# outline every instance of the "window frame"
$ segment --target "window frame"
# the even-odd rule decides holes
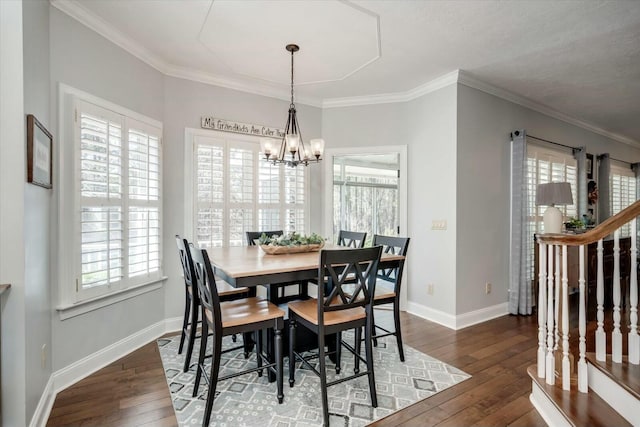
[[[150,118],[114,103],[60,83],[59,87],[58,108],[59,113],[58,126],[60,142],[57,146],[57,182],[54,187],[59,192],[57,213],[58,237],[52,244],[52,250],[58,254],[57,266],[58,290],[58,304],[56,308],[62,321],[66,319],[160,288],[165,278],[163,270],[163,197],[162,150],[163,126],[162,122]],[[159,194],[157,204],[159,215],[159,266],[157,272],[130,278],[125,275],[124,279],[98,290],[81,289],[81,270],[80,220],[82,201],[80,190],[80,118],[78,110],[82,105],[93,107],[102,114],[121,121],[123,125],[121,131],[122,156],[128,156],[129,132],[131,122],[136,124],[130,128],[145,131],[152,129],[159,142],[158,176]],[[122,167],[122,207],[123,223],[127,222],[126,218],[129,199],[127,182],[129,171],[127,158]],[[128,264],[127,250],[129,237],[127,228],[123,226],[123,274],[127,274]],[[73,254],[66,256],[60,254]]]
[[[223,156],[225,165],[229,164],[229,146],[250,149],[253,153],[253,196],[251,204],[253,211],[252,221],[254,230],[258,230],[259,208],[273,208],[276,204],[259,202],[259,182],[260,163],[265,161],[260,152],[260,138],[252,135],[236,134],[228,132],[191,128],[185,128],[184,161],[184,225],[185,237],[194,242],[198,199],[195,195],[196,169],[196,149],[199,138],[209,138],[220,141],[224,147],[224,152]],[[229,169],[227,165],[223,171],[224,191],[222,204],[223,214],[223,225],[228,220],[229,210],[232,207],[236,208],[246,204],[231,203],[229,199]],[[280,214],[279,221],[281,226],[277,228],[286,230],[285,223],[286,211],[289,207],[285,201],[284,165],[279,165],[280,170],[279,177],[280,199],[279,206]],[[306,166],[297,166],[305,168],[304,199],[304,230],[298,232],[308,233],[310,225],[309,211],[310,201],[310,175]],[[225,225],[223,233],[223,246],[229,244],[229,229]]]

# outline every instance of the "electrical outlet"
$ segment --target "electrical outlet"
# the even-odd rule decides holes
[[[427,294],[429,295],[433,295],[434,293],[434,285],[431,283],[429,283],[427,289]]]
[[[41,368],[44,369],[46,368],[47,356],[47,348],[46,344],[43,344],[41,350]]]
[[[485,286],[485,292],[486,294],[490,294],[491,292],[492,287],[491,283],[486,283]]]
[[[431,229],[434,230],[446,230],[447,228],[447,221],[445,220],[432,220],[432,225]]]

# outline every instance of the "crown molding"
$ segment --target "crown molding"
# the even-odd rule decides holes
[[[584,129],[616,141],[632,146],[636,148],[640,147],[640,142],[619,134],[614,133],[587,122],[558,111],[549,107],[503,89],[480,80],[466,72],[459,69],[458,78],[458,83],[481,91],[548,116]]]
[[[325,99],[322,103],[322,108],[334,108],[369,105],[379,104],[407,102],[450,85],[458,82],[459,69],[451,72],[405,92],[392,93],[351,97]]]

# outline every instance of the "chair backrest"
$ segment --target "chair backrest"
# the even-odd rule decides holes
[[[212,313],[213,326],[216,333],[221,333],[222,329],[220,302],[214,275],[212,267],[206,250],[197,248],[191,242],[190,247],[194,266],[195,280],[201,305],[203,309]],[[203,321],[205,321],[205,317],[203,314]]]
[[[364,246],[367,233],[365,232],[357,232],[342,230],[340,230],[338,236],[337,245],[354,248],[363,248]]]
[[[247,242],[248,246],[254,246],[256,245],[256,241],[260,238],[263,233],[270,237],[274,235],[276,235],[280,236],[284,234],[282,230],[276,230],[274,231],[258,231],[254,232],[250,231],[246,232],[246,234]]]
[[[375,234],[373,240],[373,246],[382,246],[383,250],[383,253],[387,253],[406,256],[408,249],[410,238],[379,235]],[[394,283],[394,290],[398,296],[399,294],[405,260],[401,260],[398,264],[398,266],[393,268],[379,269],[377,276],[378,278],[389,282]]]
[[[183,274],[186,290],[191,292],[194,298],[198,299],[198,292],[197,287],[195,284],[195,280],[194,267],[188,241],[180,236],[175,235],[180,259],[183,270]]]
[[[370,305],[372,295],[371,291],[375,283],[378,264],[382,251],[381,245],[367,248],[343,250],[322,250],[320,254],[320,263],[318,273],[318,284],[326,280],[326,286],[318,286],[318,318],[321,323],[325,312],[342,310]]]

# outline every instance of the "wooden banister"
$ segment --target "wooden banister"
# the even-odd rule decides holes
[[[586,245],[598,241],[611,234],[619,228],[640,215],[640,199],[617,214],[609,218],[591,230],[581,234],[556,234],[552,233],[537,235],[538,242],[548,244],[574,246]]]

